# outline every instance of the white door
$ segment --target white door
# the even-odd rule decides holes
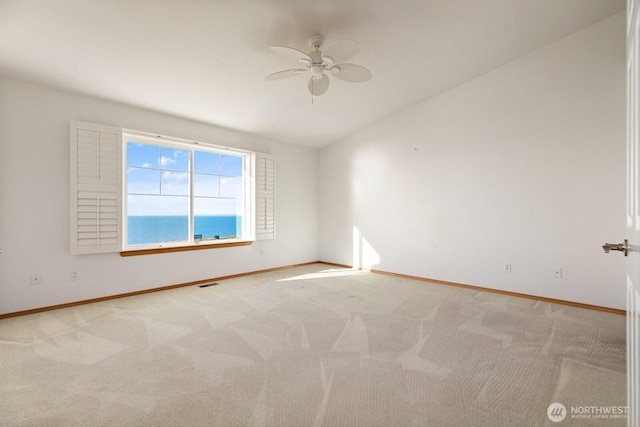
[[[639,75],[640,65],[639,0],[628,0],[627,7],[627,158],[627,182],[626,237],[630,249],[626,258],[627,288],[627,378],[628,426],[640,426],[640,268],[640,200],[640,153],[639,149],[640,125],[640,80]]]

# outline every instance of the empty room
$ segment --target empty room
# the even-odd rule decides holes
[[[219,0],[0,0],[0,426],[636,426],[640,424],[640,154],[639,4],[634,0]]]

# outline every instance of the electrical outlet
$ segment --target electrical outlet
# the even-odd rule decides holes
[[[509,263],[504,263],[503,267],[503,271],[506,273],[511,273],[512,271],[511,264]]]
[[[554,268],[553,273],[553,278],[560,279],[562,278],[562,268],[556,267],[558,268]]]
[[[31,284],[34,285],[38,285],[42,283],[42,275],[43,274],[34,272],[35,273],[31,273]]]

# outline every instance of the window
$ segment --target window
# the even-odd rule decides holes
[[[126,183],[125,213],[126,219],[125,248],[160,247],[175,245],[213,243],[217,241],[248,240],[250,233],[249,224],[251,187],[249,186],[250,166],[249,153],[238,150],[222,150],[200,144],[184,143],[169,138],[153,138],[125,133]]]
[[[275,238],[275,206],[274,163],[271,155],[124,130],[120,128],[81,122],[71,122],[71,252],[75,254],[109,252],[192,246],[213,246],[218,243],[243,242],[259,239]]]

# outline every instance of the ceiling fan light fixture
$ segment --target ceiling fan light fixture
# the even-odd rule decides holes
[[[312,96],[319,96],[323,94],[327,91],[330,82],[328,76],[323,74],[322,76],[316,77],[312,76],[309,81],[308,85],[308,89]]]

